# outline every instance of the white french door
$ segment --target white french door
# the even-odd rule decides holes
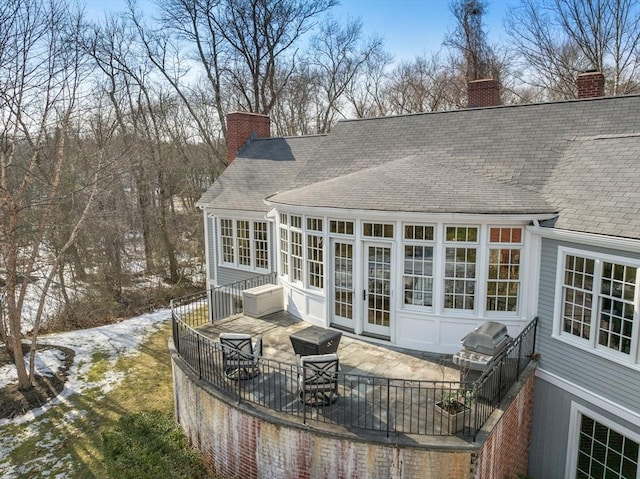
[[[364,298],[364,310],[365,314],[363,332],[390,338],[390,330],[392,318],[391,305],[392,288],[391,267],[391,244],[371,242],[364,242],[364,277],[365,281],[363,294]]]
[[[353,303],[355,291],[354,286],[354,243],[347,241],[333,239],[331,246],[332,255],[331,262],[333,267],[332,288],[332,306],[331,323],[354,330],[354,305]]]

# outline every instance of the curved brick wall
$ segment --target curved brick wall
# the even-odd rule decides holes
[[[175,407],[175,416],[194,445],[201,450],[213,471],[225,478],[303,479],[308,478],[386,478],[456,479],[517,477],[516,472],[526,472],[526,454],[522,454],[521,447],[510,451],[516,457],[507,457],[494,453],[501,450],[501,444],[523,443],[521,434],[528,438],[530,432],[522,426],[530,426],[531,413],[526,396],[518,395],[504,414],[499,411],[488,422],[495,426],[491,431],[480,435],[485,438],[481,443],[468,443],[458,438],[438,437],[387,438],[363,431],[350,432],[343,428],[317,430],[296,422],[294,418],[277,417],[272,414],[267,415],[248,404],[239,404],[231,401],[200,380],[170,347],[172,355]],[[530,374],[521,390],[527,396],[532,394],[534,374]],[[509,418],[508,427],[503,427],[502,417]],[[525,464],[515,464],[524,460]]]

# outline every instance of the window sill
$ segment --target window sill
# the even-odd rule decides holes
[[[242,265],[239,265],[231,263],[218,263],[218,267],[223,267],[232,269],[260,274],[268,274],[272,271],[268,269],[255,268]]]

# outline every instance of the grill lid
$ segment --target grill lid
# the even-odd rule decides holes
[[[486,355],[494,355],[499,352],[507,345],[509,338],[507,332],[507,328],[504,324],[492,321],[483,324],[467,335],[463,339],[463,347],[467,350]]]

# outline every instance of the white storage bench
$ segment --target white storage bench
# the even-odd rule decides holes
[[[243,291],[243,304],[244,314],[251,317],[258,318],[280,311],[284,310],[283,290],[281,285],[266,284],[249,289]]]

